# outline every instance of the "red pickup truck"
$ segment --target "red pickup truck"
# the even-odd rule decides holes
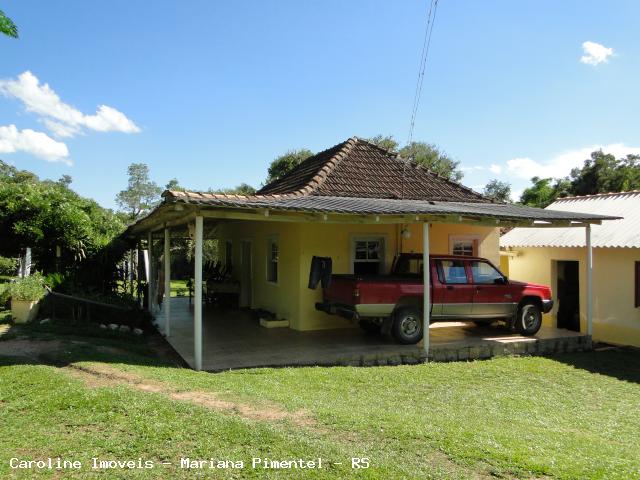
[[[485,258],[445,255],[430,255],[431,305],[430,320],[435,321],[473,320],[478,324],[488,324],[494,321],[503,321],[512,329],[524,335],[533,335],[541,328],[542,313],[548,313],[553,306],[550,287],[510,280]],[[316,304],[317,310],[358,321],[363,329],[393,335],[400,343],[413,344],[421,340],[423,332],[423,297],[422,254],[401,254],[395,258],[390,275],[378,276],[332,275],[329,287],[324,289],[322,302]]]

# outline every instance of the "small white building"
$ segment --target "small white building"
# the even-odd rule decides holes
[[[593,340],[609,343],[640,346],[640,191],[563,198],[546,207],[551,210],[573,212],[586,212],[624,218],[592,226],[593,268]],[[544,324],[585,332],[588,300],[587,289],[587,258],[586,237],[582,229],[570,228],[524,228],[518,227],[503,235],[500,240],[501,253],[508,258],[508,275],[515,280],[523,280],[545,284],[551,286],[556,304],[551,312],[545,316]]]

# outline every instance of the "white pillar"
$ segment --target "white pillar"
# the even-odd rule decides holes
[[[423,302],[423,348],[428,358],[430,340],[429,335],[430,311],[430,265],[429,230],[429,223],[423,223],[423,285],[424,289]]]
[[[147,279],[148,285],[148,309],[149,313],[153,315],[153,285],[154,271],[153,266],[152,243],[152,233],[153,232],[149,231],[147,237],[147,255],[148,267],[147,271],[148,275]]]
[[[586,252],[587,260],[586,258],[587,276],[587,335],[593,335],[593,281],[592,277],[593,269],[593,254],[591,236],[591,224],[586,225]]]
[[[203,348],[202,341],[202,268],[203,246],[203,216],[196,216],[195,221],[195,268],[194,277],[195,281],[194,290],[194,354],[195,370],[199,371],[202,370],[202,352]]]
[[[170,229],[165,227],[164,234],[164,298],[164,330],[165,336],[169,337],[170,335],[171,286],[170,281],[171,281],[170,236]]]

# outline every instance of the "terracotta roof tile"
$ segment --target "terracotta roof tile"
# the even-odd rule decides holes
[[[442,177],[414,163],[400,159],[394,154],[367,141],[354,137],[315,155],[301,163],[285,176],[267,185],[257,192],[258,195],[288,194],[391,199],[479,202],[489,202],[490,200],[462,185]]]

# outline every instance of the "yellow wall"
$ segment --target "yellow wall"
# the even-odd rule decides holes
[[[241,240],[251,240],[253,251],[253,295],[252,308],[261,308],[274,312],[278,317],[289,320],[291,328],[298,330],[311,330],[333,328],[353,327],[353,324],[341,318],[316,311],[315,303],[322,300],[322,289],[310,290],[307,286],[312,256],[325,256],[333,258],[333,273],[351,273],[352,259],[351,245],[353,236],[381,236],[385,238],[385,270],[389,271],[394,257],[400,248],[400,225],[370,224],[326,224],[316,223],[308,224],[279,222],[229,221],[218,229],[215,235],[222,240],[230,239],[233,243],[233,253],[234,277],[239,280],[240,268]],[[432,253],[449,253],[449,235],[478,235],[480,255],[488,258],[499,265],[499,236],[497,228],[460,225],[432,224],[430,230],[430,247]],[[279,241],[279,280],[276,285],[266,281],[266,261],[268,237],[276,236]],[[402,238],[402,252],[422,252],[422,224],[407,225],[411,233],[410,238]]]
[[[593,262],[593,297],[594,315],[593,336],[594,340],[619,344],[640,346],[640,308],[634,307],[634,263],[640,260],[640,249],[608,248],[595,248]],[[586,250],[582,248],[517,248],[518,256],[509,258],[509,270],[511,279],[551,285],[555,299],[556,277],[556,267],[554,262],[560,260],[579,260],[580,305],[581,331],[586,331]],[[553,310],[544,316],[545,325],[556,326],[557,304]]]

